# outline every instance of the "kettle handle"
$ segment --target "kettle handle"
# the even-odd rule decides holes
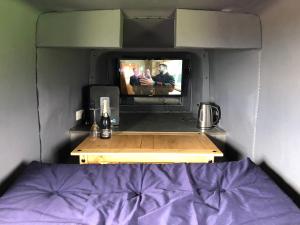
[[[217,118],[216,118],[214,122],[213,120],[213,126],[216,126],[220,120],[221,116],[220,114],[220,110],[219,107],[213,106],[212,105],[212,110],[216,112]]]

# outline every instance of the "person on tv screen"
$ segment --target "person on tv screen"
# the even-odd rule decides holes
[[[150,69],[146,69],[146,72],[144,74],[144,78],[147,79],[151,79],[152,78]]]
[[[134,75],[130,76],[130,85],[133,86],[138,86],[142,85],[140,83],[140,76],[139,72],[137,68],[133,68],[133,74]]]
[[[175,80],[173,76],[168,73],[168,68],[166,64],[160,64],[159,67],[159,74],[151,78],[144,78],[140,79],[140,84],[142,85],[149,86],[153,86],[154,88],[155,95],[167,95],[174,90],[175,84]]]
[[[133,68],[133,74],[130,78],[130,82],[129,82],[132,87],[132,89],[134,93],[134,95],[145,95],[145,90],[144,86],[141,86],[140,80],[145,76],[140,74],[138,69],[137,68]]]
[[[141,83],[140,89],[141,93],[139,94],[147,96],[152,96],[154,91],[153,85],[142,85],[141,81],[147,79],[152,79],[152,77],[150,69],[146,69],[144,73],[140,76],[140,85]]]

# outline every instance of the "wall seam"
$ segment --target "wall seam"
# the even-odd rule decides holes
[[[201,60],[202,80],[202,102],[209,102],[210,100],[210,72],[209,61],[209,57],[208,52],[204,50],[201,54]]]
[[[45,13],[40,13],[37,18],[36,22],[35,33],[35,89],[36,93],[37,107],[38,129],[39,147],[39,161],[42,162],[42,142],[41,131],[40,112],[40,100],[39,96],[38,77],[38,24],[40,16],[44,14]]]
[[[257,88],[257,93],[255,109],[254,122],[253,139],[252,145],[252,149],[251,156],[253,161],[255,161],[255,152],[256,142],[257,128],[257,124],[259,108],[260,95],[261,87],[261,60],[262,50],[260,50],[258,56],[258,71]]]

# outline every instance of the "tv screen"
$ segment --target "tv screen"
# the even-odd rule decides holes
[[[120,59],[119,63],[120,67],[119,69],[120,75],[120,89],[121,95],[134,96],[182,96],[182,83],[183,59]]]

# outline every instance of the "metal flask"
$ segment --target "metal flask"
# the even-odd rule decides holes
[[[200,103],[199,108],[198,115],[197,128],[201,129],[202,130],[210,129],[217,125],[221,117],[221,111],[219,106],[215,104],[211,103]]]

